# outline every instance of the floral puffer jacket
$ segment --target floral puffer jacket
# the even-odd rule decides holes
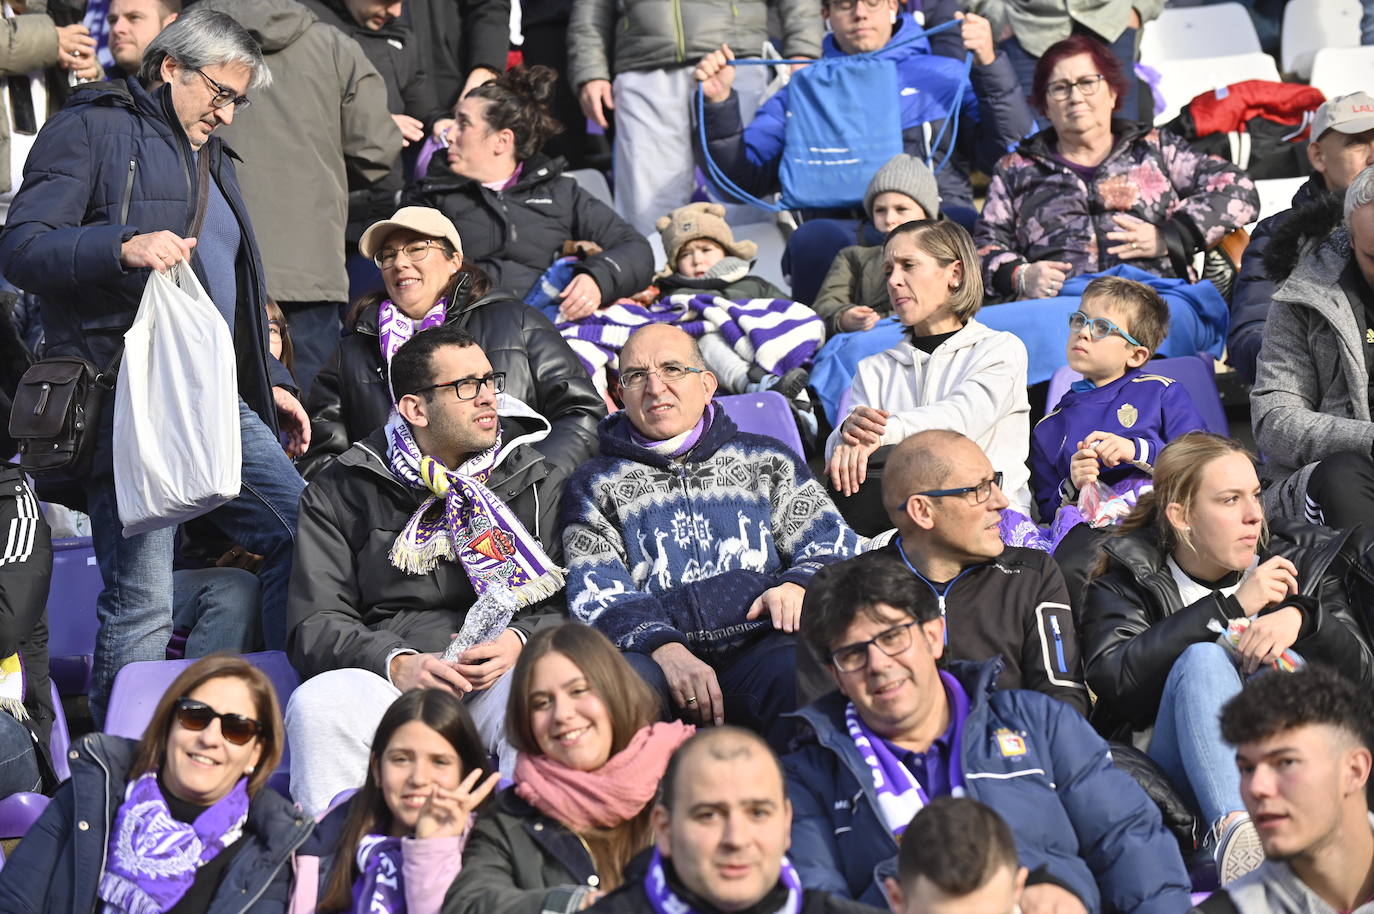
[[[1029,138],[999,161],[988,189],[986,203],[974,233],[989,296],[1014,298],[1013,269],[1024,263],[1047,260],[1072,263],[1071,275],[1104,270],[1123,261],[1105,251],[1114,245],[1106,234],[1117,229],[1113,214],[1131,214],[1160,227],[1168,250],[1163,258],[1130,260],[1131,265],[1165,277],[1194,278],[1189,264],[1194,254],[1257,218],[1259,200],[1254,182],[1240,169],[1218,157],[1194,152],[1182,139],[1148,125],[1113,120],[1114,147],[1088,184],[1054,155],[1057,139],[1052,127]]]

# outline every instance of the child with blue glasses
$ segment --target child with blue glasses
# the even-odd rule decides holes
[[[1051,544],[1057,546],[1076,525],[1083,523],[1102,525],[1130,510],[1139,494],[1150,489],[1152,464],[1160,450],[1177,435],[1206,428],[1184,386],[1174,380],[1147,372],[1144,367],[1168,333],[1169,307],[1151,287],[1119,277],[1100,277],[1087,285],[1079,310],[1069,316],[1068,365],[1082,376],[1033,430],[1030,457],[1032,490],[1042,523],[1051,523]],[[1084,489],[1096,488],[1095,497],[1081,499]],[[1085,514],[1080,505],[1095,508]]]

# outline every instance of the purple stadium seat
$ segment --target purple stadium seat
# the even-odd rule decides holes
[[[150,720],[157,704],[174,679],[196,660],[192,659],[134,662],[123,667],[116,676],[111,693],[104,732],[133,739],[139,739]],[[270,651],[244,654],[243,658],[266,673],[276,689],[283,710],[292,692],[300,683],[300,678],[282,651]],[[278,773],[289,771],[289,753],[283,741],[284,752]],[[280,790],[281,781],[268,781]]]
[[[53,544],[53,570],[47,606],[49,634],[50,673],[62,694],[85,694],[89,688],[98,623],[96,613],[96,599],[104,586],[89,537],[54,540]]]
[[[784,396],[772,391],[766,391],[759,393],[742,394],[715,397],[714,401],[720,404],[741,431],[774,437],[792,450],[799,460],[805,461],[802,442],[789,406]]]
[[[0,799],[0,839],[22,838],[46,807],[50,799],[42,794],[24,792]],[[56,683],[50,685],[55,715],[49,742],[50,757],[59,780],[65,780],[70,777],[69,756],[71,738]]]
[[[1219,435],[1230,436],[1229,423],[1215,384],[1212,357],[1206,353],[1196,356],[1184,356],[1152,360],[1143,367],[1147,372],[1171,378],[1181,383],[1188,392],[1208,431]],[[1048,382],[1046,412],[1053,410],[1073,382],[1081,379],[1081,375],[1066,366],[1060,366]]]

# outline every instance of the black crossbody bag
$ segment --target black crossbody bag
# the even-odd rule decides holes
[[[30,366],[18,383],[9,420],[9,433],[18,446],[18,462],[25,472],[39,479],[59,481],[79,481],[89,475],[95,447],[96,432],[108,394],[114,391],[123,352],[122,343],[109,365],[103,368],[80,356],[66,355],[44,358]],[[203,150],[197,157],[198,190],[196,207],[188,237],[198,236],[205,215],[209,190],[209,152]]]

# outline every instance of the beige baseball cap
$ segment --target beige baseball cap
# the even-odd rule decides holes
[[[1355,92],[1327,100],[1318,108],[1314,117],[1311,135],[1312,140],[1319,139],[1329,128],[1345,134],[1358,134],[1374,128],[1374,98],[1364,92]]]
[[[365,258],[372,259],[380,245],[397,229],[409,230],[423,235],[448,240],[456,252],[461,253],[463,249],[460,236],[452,221],[432,207],[408,206],[400,209],[389,219],[377,222],[368,227],[359,239],[359,251]]]

